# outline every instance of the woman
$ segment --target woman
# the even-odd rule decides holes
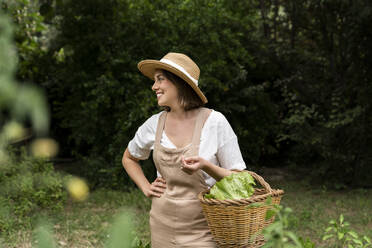
[[[200,71],[197,65],[186,55],[177,53],[169,53],[160,60],[142,60],[138,65],[139,70],[146,76],[154,80],[152,89],[156,94],[159,106],[164,106],[165,110],[149,118],[138,130],[135,136],[129,143],[124,153],[122,162],[125,169],[131,178],[147,197],[152,197],[152,204],[150,214],[151,243],[153,248],[184,247],[216,247],[202,212],[201,206],[197,197],[198,193],[213,185],[217,181],[230,174],[235,170],[241,170],[246,167],[241,155],[236,135],[226,119],[221,113],[202,107],[208,101],[199,88],[198,83]],[[150,183],[145,176],[139,164],[139,160],[148,158],[153,149],[153,157],[157,170],[158,176],[154,182]]]

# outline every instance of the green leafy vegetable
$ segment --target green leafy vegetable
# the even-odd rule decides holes
[[[256,184],[253,177],[247,172],[242,172],[238,173],[233,173],[230,175],[225,177],[219,181],[210,189],[210,193],[205,195],[205,198],[210,199],[226,200],[227,199],[239,199],[248,198],[254,193],[254,189],[253,185],[257,185]]]

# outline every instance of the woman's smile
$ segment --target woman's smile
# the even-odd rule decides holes
[[[156,95],[158,99],[164,94],[161,92],[156,92]]]

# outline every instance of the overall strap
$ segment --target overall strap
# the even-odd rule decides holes
[[[200,142],[201,132],[205,122],[209,116],[211,112],[210,109],[203,107],[202,107],[199,112],[194,129],[194,131],[192,141],[192,145],[197,146],[198,146]]]
[[[165,122],[167,113],[167,111],[164,111],[160,116],[158,121],[156,133],[155,138],[155,145],[156,145],[160,144],[161,136],[162,138],[162,133],[164,129]]]

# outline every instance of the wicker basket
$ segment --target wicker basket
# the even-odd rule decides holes
[[[209,193],[209,189],[199,193],[198,197],[202,205],[203,211],[215,241],[219,247],[246,247],[252,248],[261,247],[265,242],[263,235],[259,234],[263,228],[270,224],[274,221],[274,217],[265,221],[266,211],[271,207],[264,204],[262,206],[252,207],[247,206],[253,203],[264,203],[269,196],[272,196],[272,204],[279,204],[284,191],[282,190],[273,190],[268,183],[266,183],[262,177],[253,172],[249,171],[249,173],[264,187],[256,190],[251,198],[235,200],[227,200],[205,199],[204,195]]]

